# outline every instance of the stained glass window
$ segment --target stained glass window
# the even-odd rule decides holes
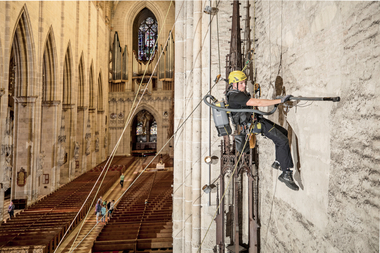
[[[157,135],[157,123],[154,121],[152,124],[151,128],[150,129],[150,135]]]
[[[136,130],[136,135],[143,135],[143,129],[142,124],[140,121],[137,125]]]
[[[148,61],[153,58],[155,51],[157,47],[156,43],[157,35],[157,21],[151,17],[148,17],[140,24],[138,34],[138,59],[142,61]]]

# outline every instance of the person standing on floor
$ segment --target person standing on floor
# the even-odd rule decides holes
[[[122,189],[123,187],[124,177],[123,173],[120,177],[120,183]]]
[[[99,221],[99,217],[101,214],[101,210],[102,206],[100,205],[102,205],[100,200],[99,199],[95,207],[96,219],[96,223],[100,222]]]
[[[9,217],[10,219],[14,217],[14,212],[15,206],[12,201],[10,201],[10,205],[8,207],[8,213],[10,217]]]
[[[115,201],[116,200],[112,200],[111,205],[110,203],[109,213],[109,217],[112,218],[112,213],[114,209]]]
[[[109,213],[111,202],[112,201],[108,201],[107,206],[107,210],[108,210],[107,215],[108,219],[110,217],[110,213]]]
[[[102,219],[101,217],[101,222],[105,222],[106,216],[106,206],[104,205],[102,205],[101,211]]]

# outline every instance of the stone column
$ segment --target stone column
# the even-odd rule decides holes
[[[85,116],[85,112],[88,108],[84,106],[79,106],[81,107],[77,107],[77,123],[76,140],[79,144],[79,155],[77,161],[79,161],[79,167],[80,168],[76,169],[76,174],[79,175],[83,173],[85,171],[86,167],[86,153],[85,155],[86,147],[86,142],[85,138],[87,125],[87,121]]]
[[[36,101],[37,97],[15,97],[15,121],[14,125],[15,137],[14,144],[14,164],[12,172],[12,190],[11,199],[22,199],[27,198],[29,202],[33,202],[37,197],[37,189],[36,164],[32,161],[36,161],[36,156],[35,152],[36,148],[33,137],[33,130],[35,126],[34,117],[36,110]],[[23,173],[19,174],[20,177],[18,182],[17,173],[25,170],[25,185],[21,176]]]
[[[96,107],[94,107],[89,109],[89,117],[91,121],[91,134],[92,138],[91,143],[91,150],[90,159],[91,163],[88,165],[88,169],[92,169],[97,163],[97,154],[98,152],[96,150],[96,140],[98,136],[99,132],[97,130],[98,126],[97,122],[97,112]]]
[[[184,230],[183,232],[184,224],[184,188],[183,181],[185,177],[184,170],[184,147],[183,136],[179,130],[173,142],[174,144],[174,171],[173,216],[173,252],[184,252]],[[176,22],[175,31],[176,42],[175,49],[175,59],[176,65],[174,97],[175,98],[174,115],[174,131],[177,131],[178,125],[179,127],[184,118],[182,113],[184,108],[184,85],[185,75],[184,64],[185,40],[184,27],[186,22],[184,19],[185,11],[183,7],[186,3],[186,1],[177,1],[175,8],[176,15],[178,18]]]
[[[192,252],[196,253],[199,248],[201,240],[201,163],[202,159],[200,159],[201,155],[201,109],[199,106],[192,116],[192,159],[193,166],[192,177],[192,198],[193,202],[192,211]],[[198,105],[201,100],[202,82],[202,35],[202,1],[194,1],[193,20],[193,60],[194,64],[193,69],[193,79],[192,81],[193,95],[192,110]]]
[[[1,222],[4,218],[4,211],[5,209],[3,208],[4,204],[4,192],[5,190],[3,185],[1,185],[0,190],[0,205],[1,209],[0,214],[0,220]],[[4,119],[4,111],[5,106],[1,103],[5,101],[1,99],[4,94],[5,94],[5,91],[2,87],[0,90],[0,110],[1,108],[0,114],[0,118]],[[3,129],[2,125],[3,125],[4,120],[0,120],[0,129]],[[0,161],[1,165],[3,162],[3,158],[2,160],[3,155],[3,153],[1,157],[0,155]],[[0,178],[3,180],[1,181],[3,184],[4,180],[3,175],[0,175]],[[3,174],[5,169],[5,165],[4,168],[2,165],[2,168],[1,173]],[[0,137],[3,138],[3,136],[4,135],[0,134]],[[1,131],[0,133],[2,133],[5,131]],[[3,117],[1,117],[2,115]]]
[[[185,244],[184,253],[192,253],[192,200],[192,171],[192,138],[193,134],[192,125],[192,117],[187,120],[184,126],[185,131],[184,132],[185,141],[184,145],[185,155],[185,176],[184,180],[185,190],[185,218]],[[193,77],[193,45],[193,1],[186,1],[186,41],[185,48],[186,56],[185,60],[186,68],[186,77],[184,81],[185,91],[185,97],[184,106],[185,118],[189,116],[193,109],[192,104],[192,99],[193,85],[192,81]]]
[[[61,180],[62,178],[61,184],[67,183],[73,179],[74,179],[75,175],[75,169],[74,148],[75,136],[73,130],[74,128],[75,130],[75,121],[73,120],[74,116],[73,109],[75,105],[73,104],[63,104],[62,107],[63,112],[65,120],[65,131],[64,131],[66,138],[65,153],[67,153],[67,160],[65,164],[61,167]]]
[[[109,103],[109,115],[108,120],[109,118],[109,125],[108,123],[109,129],[109,142],[108,144],[109,146],[107,155],[109,156],[113,150],[116,144],[117,126],[116,121],[117,123],[116,104],[116,99],[113,95],[112,98],[110,96]]]
[[[59,173],[57,157],[58,145],[58,137],[59,133],[58,124],[58,107],[61,101],[50,101],[42,103],[41,112],[41,117],[42,119],[40,139],[39,141],[40,147],[40,151],[44,151],[45,159],[42,174],[49,174],[49,184],[47,185],[42,182],[43,175],[40,179],[39,191],[39,195],[45,195],[53,191],[56,187],[56,183],[59,183]],[[45,185],[47,187],[45,190]]]

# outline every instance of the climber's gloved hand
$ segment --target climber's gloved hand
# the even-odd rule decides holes
[[[284,103],[291,100],[289,99],[294,96],[291,95],[285,95],[287,96],[283,96],[281,99],[281,103]]]

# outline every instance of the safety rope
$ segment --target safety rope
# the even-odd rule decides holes
[[[244,152],[241,152],[237,161],[235,164],[235,167],[232,173],[231,172],[231,177],[224,192],[223,196],[221,197],[220,202],[214,214],[202,240],[200,245],[199,246],[197,253],[201,250],[201,247],[209,231],[212,224],[215,220],[217,213],[222,203],[226,193],[228,190],[234,174],[237,168],[241,158]],[[244,145],[242,149],[244,151],[247,144],[250,138],[246,138],[245,144]],[[249,132],[249,137],[253,133],[253,129],[251,128]]]
[[[90,212],[97,195],[108,171],[111,163],[116,152],[121,141],[121,139],[129,123],[131,118],[131,109],[130,113],[127,118],[127,121],[120,137],[114,148],[103,169],[88,196],[72,222],[64,235],[57,246],[54,252],[55,253],[61,244],[68,232],[70,228],[73,224],[80,212],[83,208],[86,202],[91,194],[104,171],[105,171],[103,178],[100,184],[88,211],[77,234],[75,239],[74,240],[72,246],[75,242],[84,224],[84,222]],[[133,108],[134,105],[142,85],[142,82],[146,74],[151,58],[150,58],[146,67],[137,92],[131,108]],[[170,8],[172,4],[173,0],[171,0],[169,7],[164,20],[163,24],[165,24]],[[158,42],[158,39],[164,27],[162,24],[162,27],[158,35],[154,46],[155,48]],[[163,52],[161,52],[161,54],[154,69],[155,70],[158,64]],[[140,102],[143,95],[148,87],[148,85],[147,84],[142,95],[139,101]],[[154,71],[153,71],[148,83],[151,81]],[[169,36],[166,41],[165,45],[165,47],[168,42]],[[138,106],[138,104],[135,109],[136,110]]]

